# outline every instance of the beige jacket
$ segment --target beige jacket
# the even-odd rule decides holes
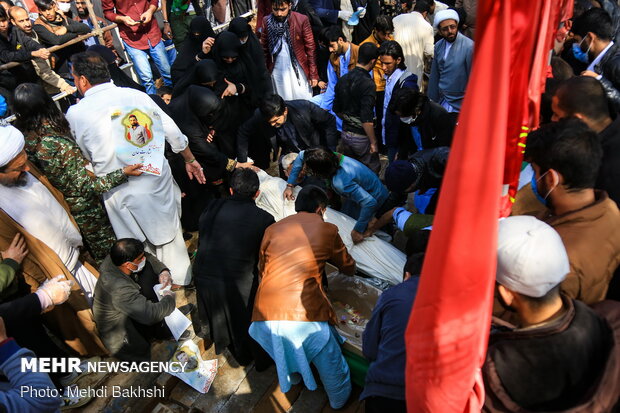
[[[38,76],[42,79],[44,83],[43,85],[47,93],[52,94],[56,94],[60,91],[68,93],[73,93],[74,89],[70,84],[56,73],[51,67],[49,60],[38,58],[34,58],[32,61],[34,68]],[[38,43],[40,43],[37,35],[33,30],[31,38]]]

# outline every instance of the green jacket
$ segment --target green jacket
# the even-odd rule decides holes
[[[100,276],[95,288],[93,311],[100,337],[107,348],[114,356],[121,360],[138,361],[150,360],[150,345],[135,327],[134,323],[153,325],[160,322],[175,310],[175,299],[171,296],[165,296],[157,303],[152,302],[140,293],[140,286],[128,275],[123,274],[113,263],[108,255],[100,266]],[[147,260],[145,271],[150,266],[157,275],[167,268],[152,255],[145,253]]]
[[[19,270],[20,266],[17,262],[12,259],[3,259],[0,265],[0,301],[1,301],[17,292],[17,282],[15,282],[16,274]]]

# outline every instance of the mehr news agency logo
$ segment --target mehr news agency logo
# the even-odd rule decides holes
[[[184,373],[188,362],[172,361],[165,362],[157,361],[132,362],[126,361],[110,361],[82,362],[78,357],[58,358],[49,358],[42,357],[29,359],[21,358],[21,372],[62,373],[124,373],[134,372],[145,373]]]
[[[153,361],[136,362],[122,361],[89,361],[85,362],[76,357],[60,358],[43,358],[21,359],[21,372],[58,373],[128,373],[132,372],[145,373],[165,373],[177,374],[185,372],[188,362],[172,361],[167,362]],[[123,389],[119,386],[113,386],[112,397],[126,396],[131,397],[163,397],[164,389],[152,388]],[[107,397],[107,386],[100,389],[80,389],[76,386],[67,390],[70,397],[82,397],[86,395],[93,397]],[[55,397],[60,396],[60,392],[55,388],[36,389],[29,386],[21,386],[21,391],[22,396],[27,394],[34,397],[51,396]],[[73,396],[70,392],[77,392]]]

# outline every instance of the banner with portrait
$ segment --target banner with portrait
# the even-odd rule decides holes
[[[192,340],[187,340],[178,346],[170,361],[184,364],[184,372],[176,373],[171,373],[199,392],[204,393],[208,392],[216,376],[218,366],[217,359],[209,360],[203,360],[198,347]]]
[[[133,107],[114,108],[111,117],[112,136],[116,141],[116,156],[124,165],[143,164],[142,171],[153,175],[161,175],[164,158],[165,135],[160,115],[153,109],[140,109]]]

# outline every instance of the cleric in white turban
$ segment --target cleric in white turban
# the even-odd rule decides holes
[[[0,121],[0,170],[5,167],[21,154],[24,149],[25,142],[23,134],[17,129],[4,121]],[[25,158],[25,153],[23,153],[23,154]]]
[[[457,12],[455,10],[451,9],[446,9],[437,12],[434,17],[433,24],[434,28],[437,29],[440,23],[446,20],[455,20],[455,21],[458,26],[459,20],[459,16]]]
[[[442,39],[435,44],[434,57],[432,64],[427,93],[429,98],[443,107],[449,112],[460,112],[473,61],[474,42],[462,34],[458,30],[459,17],[457,11],[447,8],[436,13],[434,19],[434,25]]]
[[[79,355],[106,355],[107,351],[98,336],[87,297],[91,296],[99,274],[94,268],[80,261],[80,248],[83,244],[81,235],[62,195],[27,159],[24,136],[18,129],[5,123],[0,123],[0,251],[6,250],[18,232],[24,238],[29,253],[23,261],[20,276],[30,287],[34,293],[42,283],[61,274],[68,280],[74,281],[68,302],[53,306],[52,300],[40,301],[41,309],[50,310],[44,317],[49,329],[56,332],[58,338],[62,340]]]

